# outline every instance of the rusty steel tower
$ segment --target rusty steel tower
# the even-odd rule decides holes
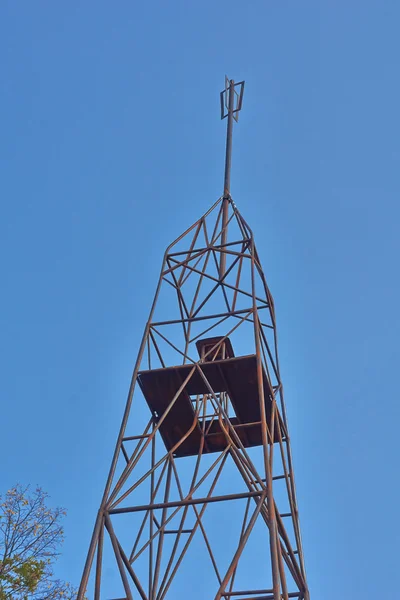
[[[221,96],[221,118],[227,118],[227,136],[224,193],[207,212],[168,247],[165,253],[158,284],[134,370],[118,439],[87,556],[78,597],[95,599],[190,600],[309,600],[300,531],[289,434],[278,360],[275,311],[251,230],[234,203],[230,193],[232,130],[242,105],[244,82],[227,81]]]

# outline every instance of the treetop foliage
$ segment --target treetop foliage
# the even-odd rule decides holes
[[[0,496],[0,600],[68,600],[75,597],[75,593],[69,584],[54,578],[54,564],[59,555],[59,551],[64,539],[64,533],[62,521],[67,512],[62,508],[51,508],[47,505],[48,495],[39,487],[29,494],[29,488],[18,485],[8,490],[4,496]]]

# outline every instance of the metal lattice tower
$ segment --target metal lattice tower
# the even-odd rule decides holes
[[[230,196],[230,180],[233,120],[237,120],[242,103],[244,84],[228,80],[221,96],[222,118],[228,117],[224,195],[166,250],[157,289],[138,355],[113,459],[89,548],[78,597],[155,600],[221,600],[309,600],[301,540],[289,435],[278,360],[274,303],[262,269],[251,230]]]

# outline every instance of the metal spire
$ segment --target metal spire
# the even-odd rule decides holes
[[[220,93],[221,109],[221,119],[227,118],[226,156],[225,161],[224,190],[223,196],[222,219],[222,226],[221,245],[224,246],[227,242],[227,236],[228,218],[230,194],[231,165],[232,149],[233,119],[237,122],[242,105],[243,96],[245,81],[237,83],[225,77],[225,89]],[[226,254],[222,251],[220,262],[220,277],[224,277],[226,261]],[[235,87],[239,87],[239,92],[236,91]]]

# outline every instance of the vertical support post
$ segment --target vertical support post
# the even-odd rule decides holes
[[[95,581],[94,600],[100,600],[101,573],[102,569],[103,544],[104,534],[104,526],[103,524],[100,530],[98,545],[97,548],[97,559],[96,568]]]
[[[268,436],[268,427],[266,413],[262,368],[260,342],[260,323],[258,315],[256,296],[255,277],[256,266],[255,265],[255,250],[254,241],[252,238],[251,247],[251,279],[253,306],[254,333],[256,353],[257,375],[260,407],[261,425],[265,470],[266,492],[269,520],[271,562],[273,586],[273,600],[281,600],[280,587],[279,554],[278,543],[278,535],[275,512],[275,506],[272,486],[273,484],[272,473],[272,469],[269,458],[269,452],[271,452],[269,445],[273,446],[273,438],[270,443]]]
[[[145,349],[150,330],[150,326],[160,291],[162,282],[162,277],[160,276],[151,308],[149,318],[144,332],[132,377],[122,421],[109,472],[100,508],[98,512],[85,563],[83,572],[77,596],[77,600],[84,600],[85,595],[91,569],[99,539],[100,530],[103,525],[105,507],[112,485],[118,461],[123,436],[127,425],[135,388],[137,376]],[[161,272],[162,274],[166,261],[166,257],[164,256]]]
[[[149,588],[148,597],[152,599],[153,591],[152,593],[153,585],[153,544],[154,522],[154,511],[152,510],[150,511],[149,532],[150,539],[149,556]],[[155,474],[154,470],[156,461],[156,437],[154,436],[152,440],[151,451],[151,468],[152,470],[150,478],[150,503],[154,503],[155,499]],[[151,428],[154,433],[154,421]]]
[[[152,586],[152,595],[148,600],[156,600],[158,585],[158,581],[161,567],[161,563],[163,548],[165,534],[164,530],[166,522],[167,516],[168,508],[164,507],[162,512],[161,525],[159,536],[155,568]],[[171,458],[168,458],[167,476],[166,481],[164,496],[164,503],[168,503],[171,484],[172,467]]]

